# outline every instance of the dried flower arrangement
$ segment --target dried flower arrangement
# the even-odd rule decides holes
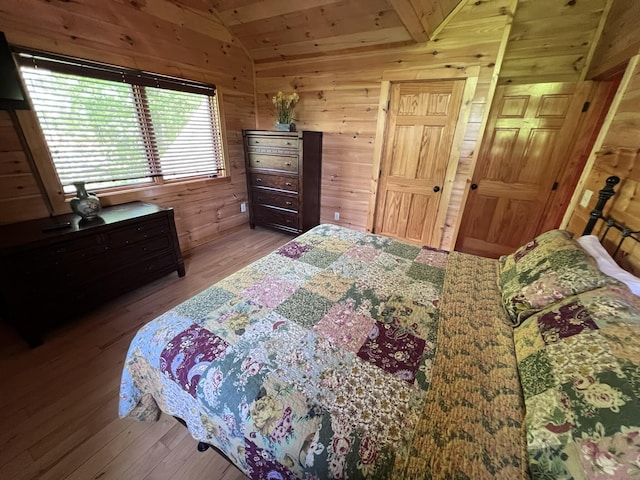
[[[271,99],[276,108],[277,118],[277,122],[281,124],[289,124],[293,122],[293,111],[294,107],[299,100],[299,96],[296,92],[286,95],[281,91],[280,91]]]

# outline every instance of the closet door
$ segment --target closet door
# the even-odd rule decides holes
[[[442,225],[435,225],[440,207],[440,200],[465,84],[464,80],[397,83],[392,84],[385,143],[383,151],[375,217],[374,232],[423,245],[439,246]]]
[[[577,83],[552,83],[498,87],[466,204],[455,250],[494,258],[511,252],[540,233],[548,209],[552,208],[550,200],[554,195],[564,166],[568,163],[578,135],[590,135],[591,130],[580,120],[589,105],[585,103],[593,86],[590,82]]]

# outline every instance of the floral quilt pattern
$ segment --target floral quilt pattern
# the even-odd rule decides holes
[[[412,246],[387,238],[323,224],[204,291],[143,327],[132,341],[123,370],[120,398],[120,415],[153,421],[162,412],[184,419],[193,437],[220,449],[252,479],[401,478],[405,455],[409,450],[428,391],[440,320],[439,307],[449,253]]]
[[[533,315],[514,331],[517,358],[526,406],[526,423],[530,470],[533,478],[548,479],[617,479],[640,478],[640,341],[640,301],[625,288],[610,286],[569,297]]]
[[[504,306],[514,325],[518,325],[529,316],[551,304],[570,296],[609,285],[622,285],[620,282],[602,273],[593,258],[580,247],[570,236],[568,232],[561,230],[552,230],[542,234],[510,255],[499,258],[499,270],[498,283],[502,293]]]

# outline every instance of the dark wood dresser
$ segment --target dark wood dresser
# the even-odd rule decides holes
[[[251,228],[260,225],[298,234],[318,225],[320,220],[320,193],[322,153],[322,133],[309,131],[289,132],[254,130],[243,130]]]
[[[103,208],[99,219],[84,222],[75,213],[14,224],[0,226],[0,316],[16,327],[31,347],[41,344],[45,332],[68,318],[76,316],[105,301],[174,271],[182,277],[185,271],[176,233],[173,210],[139,202]],[[49,229],[67,222],[71,223],[68,228]]]

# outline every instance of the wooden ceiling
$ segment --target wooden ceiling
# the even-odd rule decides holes
[[[257,62],[305,56],[325,55],[337,52],[355,51],[427,41],[437,32],[438,28],[461,0],[215,0],[213,4],[214,11],[248,51],[249,55]],[[184,0],[180,2],[193,7],[206,6],[206,0]]]
[[[179,5],[215,15],[246,50],[256,63],[372,50],[428,41],[435,38],[459,8],[471,1],[482,2],[486,0],[173,0]],[[613,0],[519,0],[500,77],[500,83],[521,83],[547,81],[573,81],[584,78],[608,12]]]
[[[553,81],[570,81],[584,80],[613,0],[519,0],[500,74],[500,83],[535,83]]]

